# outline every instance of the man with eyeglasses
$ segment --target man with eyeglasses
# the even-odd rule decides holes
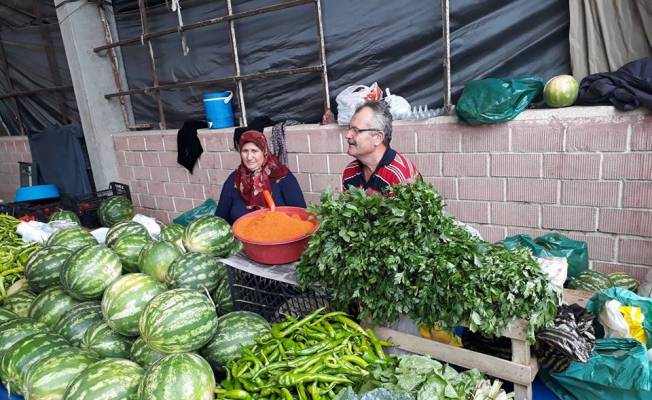
[[[392,135],[392,117],[387,104],[382,101],[368,101],[357,108],[351,120],[345,136],[348,145],[347,153],[356,159],[347,165],[344,170],[342,179],[343,189],[347,190],[351,186],[365,189],[368,193],[379,192],[389,186],[406,182],[412,182],[420,177],[414,163],[398,152],[390,147]]]

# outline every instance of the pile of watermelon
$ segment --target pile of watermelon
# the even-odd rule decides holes
[[[579,273],[568,281],[567,287],[571,289],[581,290],[591,292],[598,292],[611,287],[620,287],[635,292],[637,291],[639,284],[637,279],[623,272],[616,272],[607,274],[594,270],[587,270]]]
[[[239,354],[242,345],[251,345],[256,337],[269,332],[270,327],[262,317],[248,312],[229,312],[230,292],[225,266],[218,258],[229,256],[240,249],[225,220],[211,216],[198,219],[185,228],[174,224],[163,227],[159,240],[154,240],[142,225],[124,218],[117,210],[125,204],[115,200],[101,209],[103,223],[111,226],[104,243],[100,244],[84,229],[77,227],[65,228],[52,235],[46,245],[31,255],[25,266],[26,286],[0,303],[0,379],[11,393],[22,394],[25,398],[86,400],[103,398],[120,399],[213,399],[215,384],[214,371],[223,370],[226,362]]]

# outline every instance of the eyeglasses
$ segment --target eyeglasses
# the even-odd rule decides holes
[[[381,130],[377,129],[360,129],[354,126],[348,126],[347,129],[347,131],[351,131],[355,133],[357,135],[361,133],[362,132],[381,132]]]

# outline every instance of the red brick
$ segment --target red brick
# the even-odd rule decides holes
[[[190,182],[188,178],[189,174],[185,168],[179,167],[175,168],[169,167],[171,168],[167,168],[170,182],[178,182],[185,183]]]
[[[142,207],[152,209],[156,209],[156,201],[154,196],[149,195],[145,194],[141,194],[140,197],[140,202]]]
[[[173,198],[173,199],[175,206],[175,210],[182,213],[189,210],[193,208],[193,203],[191,199],[185,198]]]
[[[117,151],[124,151],[129,149],[128,144],[127,138],[122,136],[113,136],[114,149]]]
[[[219,153],[215,153],[203,152],[199,160],[199,163],[195,170],[198,168],[207,169],[217,169],[221,168],[221,162]]]
[[[133,172],[133,168],[129,166],[118,166],[117,169],[119,178],[126,180],[130,180],[134,179]]]
[[[337,131],[331,130],[323,131],[309,132],[308,136],[310,144],[310,149],[311,153],[342,153],[341,135]]]
[[[150,169],[149,167],[141,166],[136,166],[138,167],[133,167],[134,174],[134,178],[138,180],[151,180]]]
[[[645,280],[646,275],[650,269],[646,267],[633,265],[629,265],[617,263],[596,262],[592,262],[592,269],[598,271],[605,273],[624,272],[632,276],[642,282]]]
[[[431,154],[417,154],[410,157],[416,165],[417,168],[421,175],[427,177],[437,176],[441,176],[441,154],[429,153]]]
[[[509,132],[506,123],[501,125],[469,127],[464,127],[461,138],[461,146],[462,152],[482,152],[509,151]]]
[[[604,156],[603,167],[603,179],[637,179],[648,180],[652,179],[652,153],[629,153],[627,154],[608,154]]]
[[[484,240],[492,243],[503,240],[505,238],[506,228],[504,227],[493,226],[489,225],[471,224],[471,226],[478,230],[480,234]]]
[[[137,152],[125,152],[124,155],[126,163],[126,165],[131,166],[142,166],[143,162],[141,157],[141,153]]]
[[[322,192],[328,189],[328,188],[336,190],[340,189],[342,185],[341,180],[341,176],[337,175],[311,174],[310,178],[312,183],[311,186],[312,187],[311,191],[316,192]]]
[[[458,199],[456,178],[441,178],[425,177],[424,181],[433,185],[434,189],[445,199],[455,200]]]
[[[542,228],[554,230],[565,230],[592,231],[596,231],[596,215],[597,211],[595,208],[583,207],[548,206],[543,206],[542,213]]]
[[[153,167],[151,168],[150,169],[150,174],[151,178],[153,181],[164,182],[169,182],[170,180],[168,173],[168,168]]]
[[[457,124],[433,124],[417,128],[417,152],[460,152],[461,134],[461,130],[457,128]]]
[[[297,173],[293,174],[297,180],[303,192],[308,192],[312,191],[311,188],[310,179],[310,175],[306,173]],[[342,178],[338,174],[338,180]]]
[[[128,140],[129,150],[134,151],[142,151],[146,150],[145,144],[145,140],[143,136],[130,136],[132,137],[128,137]]]
[[[216,170],[210,170],[208,171],[209,177],[209,181],[210,183],[222,185],[228,178],[233,171],[229,170],[226,170],[218,169]]]
[[[459,199],[476,200],[483,200],[504,201],[505,185],[504,179],[488,178],[458,178],[459,192]]]
[[[603,232],[627,234],[652,237],[652,211],[638,211],[615,209],[601,209],[599,219],[599,231]]]
[[[126,166],[127,164],[125,155],[125,151],[115,151],[115,153],[117,165],[122,166]]]
[[[241,158],[239,153],[235,152],[229,152],[227,153],[220,153],[221,163],[221,168],[226,169],[230,169],[235,170],[241,163]]]
[[[177,162],[177,154],[170,152],[160,152],[159,151],[158,156],[160,163],[160,165],[166,167],[173,167],[178,165]],[[218,163],[219,161],[219,155],[218,157]]]
[[[348,155],[328,155],[329,168],[329,172],[333,174],[333,173],[341,175],[346,166],[355,159]]]
[[[183,185],[179,183],[164,183],[164,186],[165,194],[172,197],[181,197],[185,196],[184,192]]]
[[[168,212],[167,212],[163,210],[153,210],[149,212],[150,215],[158,221],[165,224],[169,224],[170,220]]]
[[[173,198],[162,196],[157,196],[156,198],[157,208],[163,210],[169,211],[173,211],[175,210],[174,203],[172,199]]]
[[[491,154],[491,176],[518,177],[540,177],[541,155],[537,154]]]
[[[488,155],[480,154],[444,154],[442,159],[443,167],[443,176],[458,176],[462,177],[483,176],[488,176],[487,165]]]
[[[399,126],[394,125],[392,132],[391,147],[400,152],[406,154],[415,153],[417,148],[416,141],[416,130],[413,126],[397,125]]]
[[[624,151],[626,148],[628,125],[627,123],[612,123],[607,122],[595,124],[586,124],[570,125],[567,130],[566,152],[583,151]]]
[[[204,199],[205,197],[203,187],[204,189],[203,185],[199,184],[185,184],[184,187],[185,197],[191,199]]]
[[[619,182],[576,181],[563,181],[561,189],[561,203],[571,205],[609,206],[617,206],[619,193]]]
[[[147,185],[148,189],[148,193],[152,195],[157,195],[161,196],[166,194],[165,192],[164,183],[162,182],[148,182]]]
[[[543,154],[543,178],[559,178],[582,179],[599,179],[600,170],[600,155],[570,154]]]
[[[602,235],[590,234],[584,234],[573,232],[569,232],[564,234],[565,235],[572,239],[577,240],[586,241],[589,252],[589,259],[594,260],[612,261],[615,257],[615,243],[616,239],[612,237]]]
[[[445,209],[455,216],[459,220],[464,222],[489,223],[489,202],[460,201],[454,200],[449,200]]]
[[[308,205],[313,204],[320,204],[320,200],[321,194],[319,193],[304,193],[304,197],[306,202]]]
[[[222,185],[209,185],[204,187],[205,195],[206,193],[207,198],[211,198],[216,201],[219,201],[222,189]]]
[[[642,121],[634,124],[632,124],[632,133],[630,146],[632,151],[652,150],[652,118],[648,117]]]
[[[154,167],[158,167],[161,165],[160,164],[157,153],[149,152],[144,152],[140,154],[143,161],[143,165],[148,166]]]
[[[180,216],[183,213],[181,212],[175,211],[171,211],[167,213],[170,221],[172,221],[176,218]]]
[[[288,154],[288,163],[287,165],[290,170],[294,173],[295,173],[299,171],[298,156],[297,154]]]
[[[533,238],[540,237],[538,236],[543,236],[544,234],[549,233],[549,231],[537,229],[515,228],[511,227],[507,227],[506,230],[506,238],[509,237],[517,235],[526,234]]]
[[[539,206],[537,205],[522,204],[516,203],[491,203],[491,223],[495,225],[530,227],[539,227]]]
[[[170,152],[176,152],[177,150],[177,140],[176,135],[164,135],[163,138],[164,147],[165,151]]]
[[[509,178],[507,181],[507,201],[529,202],[538,203],[556,203],[557,199],[557,180],[518,178]]]
[[[149,151],[160,151],[164,150],[163,137],[159,135],[148,135],[150,136],[145,136],[145,142],[146,150]]]
[[[319,173],[323,173],[328,172],[327,155],[300,154],[298,156],[299,172]]]
[[[223,133],[208,133],[200,135],[205,152],[227,152],[232,148],[229,142],[231,135],[227,135]]]
[[[652,183],[648,182],[631,182],[627,181],[623,183],[623,190],[622,205],[623,207],[642,208],[652,208]]]
[[[298,131],[286,130],[286,139],[287,151],[293,153],[308,153],[310,150],[309,146],[308,137],[305,131]]]
[[[148,193],[148,190],[147,183],[148,182],[139,180],[129,181],[130,190],[132,194],[135,193]]]
[[[195,168],[193,172],[189,177],[189,182],[192,183],[202,184],[206,184],[210,183],[209,174],[208,175],[208,170],[203,169]]]
[[[628,239],[622,238],[619,240],[618,261],[628,263],[637,264],[652,265],[652,240],[639,240],[627,238]]]
[[[555,152],[562,151],[563,147],[563,143],[564,127],[558,123],[535,124],[511,123],[511,151],[516,152]]]

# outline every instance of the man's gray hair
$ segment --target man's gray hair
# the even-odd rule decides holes
[[[368,108],[372,110],[372,120],[373,128],[382,131],[384,134],[384,143],[388,148],[392,138],[392,126],[393,118],[391,114],[389,105],[383,100],[377,101],[367,101],[355,109],[357,114],[361,109]]]

